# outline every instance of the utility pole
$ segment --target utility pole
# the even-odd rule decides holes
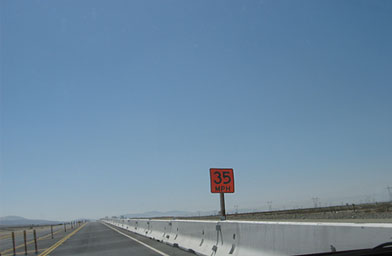
[[[314,208],[317,208],[319,204],[319,202],[318,204],[319,198],[318,197],[314,197],[313,199],[312,197],[312,200],[314,204]]]
[[[272,211],[272,201],[269,201],[267,202],[269,211]]]
[[[387,188],[389,196],[389,201],[392,202],[392,187],[390,186],[387,187]]]

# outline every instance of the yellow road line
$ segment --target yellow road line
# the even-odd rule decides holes
[[[5,234],[7,235],[0,235],[0,239],[12,238],[11,237],[11,235],[9,234]]]
[[[42,240],[49,237],[50,235],[51,237],[51,233],[48,234],[37,238],[37,241]],[[13,251],[13,248],[12,248],[5,250],[1,252],[1,254],[5,254],[9,252]],[[18,249],[24,246],[24,243],[21,244],[15,247],[15,249]],[[34,241],[34,239],[29,241],[25,244],[27,245],[32,244]],[[62,230],[59,230],[53,233],[53,235],[54,235]]]
[[[71,233],[60,240],[50,247],[45,251],[41,254],[38,256],[47,256],[47,255],[58,247],[72,236],[75,234],[87,224],[88,223],[84,223],[84,224],[75,230]]]
[[[17,252],[16,251],[16,255],[25,255],[24,249],[23,251]],[[28,254],[32,253],[30,254],[35,254],[35,250],[28,250],[27,252]],[[15,255],[12,253],[8,253],[10,254],[4,254],[4,255],[2,254],[1,256],[11,256]],[[44,251],[49,248],[44,248],[42,249],[37,250],[40,251]]]

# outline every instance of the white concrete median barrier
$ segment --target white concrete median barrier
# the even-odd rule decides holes
[[[365,224],[343,223],[318,223],[296,222],[261,222],[239,221],[204,221],[182,220],[161,220],[130,219],[126,220],[109,220],[105,222],[156,240],[202,255],[215,256],[227,255],[242,256],[253,256],[259,255],[272,256],[305,254],[371,248],[380,244],[392,241],[392,224]]]

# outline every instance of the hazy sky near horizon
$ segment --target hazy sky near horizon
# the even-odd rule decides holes
[[[236,194],[227,195],[227,208],[263,208],[268,200],[282,205],[294,202],[311,202],[311,197],[319,197],[321,202],[359,195],[375,194],[386,195],[386,187],[392,183],[392,1],[247,1],[18,1],[2,0],[0,4],[1,34],[1,129],[0,216],[15,215],[27,217],[65,220],[79,217],[96,218],[104,216],[155,210],[213,210],[219,208],[219,195],[209,193],[209,167],[233,167],[235,172]]]

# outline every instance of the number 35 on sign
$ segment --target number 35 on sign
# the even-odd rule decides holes
[[[211,192],[212,193],[234,193],[234,178],[233,169],[219,168],[211,168],[210,171]]]

